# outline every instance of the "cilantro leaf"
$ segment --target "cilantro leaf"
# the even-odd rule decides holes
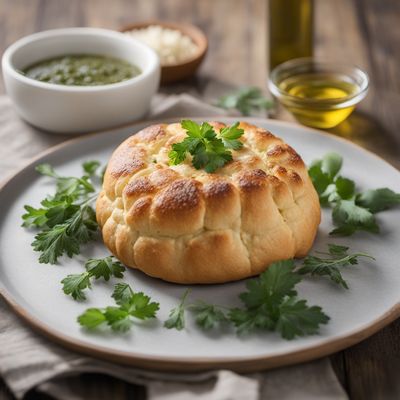
[[[335,182],[337,196],[338,195],[341,199],[345,200],[352,199],[355,194],[355,185],[354,181],[350,180],[350,179],[339,176],[338,176]]]
[[[389,208],[400,204],[400,193],[396,193],[388,188],[381,188],[373,190],[368,190],[358,194],[356,200],[357,205],[368,209],[371,213],[375,213],[389,209]]]
[[[338,227],[329,233],[332,235],[340,234],[345,236],[350,235],[357,231],[362,230],[374,233],[379,233],[379,227],[376,222],[374,215],[366,209],[356,205],[354,199],[352,200],[339,200],[336,204],[332,212],[332,217],[334,224]]]
[[[182,330],[185,326],[185,302],[188,295],[190,291],[188,288],[184,293],[178,306],[170,310],[169,317],[164,323],[164,327],[168,329],[173,329]]]
[[[302,275],[308,274],[312,276],[327,276],[335,283],[347,289],[349,288],[340,271],[340,267],[344,267],[357,264],[360,257],[366,257],[374,260],[373,257],[365,253],[360,253],[348,254],[349,247],[332,244],[328,244],[328,254],[319,252],[317,253],[328,255],[330,258],[325,258],[309,255],[304,259],[303,264],[297,272]]]
[[[320,164],[322,172],[327,173],[331,180],[332,179],[337,175],[341,168],[343,163],[343,159],[342,158],[339,154],[332,152],[325,154],[325,155],[322,159]]]
[[[221,97],[217,102],[217,106],[221,107],[225,109],[236,109],[244,115],[250,115],[254,111],[268,110],[274,106],[274,104],[272,100],[265,97],[260,89],[256,87],[246,87],[240,89],[237,91]]]
[[[383,188],[372,190],[368,190],[357,194],[355,182],[345,177],[338,175],[340,171],[343,161],[341,156],[335,153],[328,153],[320,160],[314,161],[309,168],[309,175],[318,194],[321,206],[329,206],[333,208],[332,215],[332,219],[336,227],[330,234],[347,236],[353,234],[358,231],[367,231],[373,233],[379,233],[379,227],[373,214],[387,209],[400,203],[400,193],[396,193],[387,188]]]
[[[204,169],[206,172],[211,173],[223,166],[228,162],[232,160],[232,154],[230,149],[238,150],[244,145],[238,139],[243,135],[244,131],[238,128],[239,124],[238,122],[231,126],[223,128],[218,135],[210,124],[204,122],[200,125],[193,121],[189,120],[181,120],[181,126],[186,130],[187,136],[182,142],[173,144],[169,155],[170,165],[177,165],[183,162],[186,158],[188,152],[192,157],[192,165],[197,169]]]
[[[327,173],[323,172],[320,165],[315,164],[310,167],[308,171],[310,177],[315,189],[318,194],[320,199],[321,205],[325,205],[327,202],[327,198],[323,197],[328,187],[332,184],[332,180]]]

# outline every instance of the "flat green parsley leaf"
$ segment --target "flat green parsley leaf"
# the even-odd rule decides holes
[[[32,245],[35,251],[41,252],[39,259],[39,263],[46,263],[55,264],[60,256],[65,254],[69,257],[80,253],[80,245],[88,242],[94,235],[97,231],[98,227],[95,216],[94,210],[89,206],[78,207],[73,215],[64,222],[43,230],[36,235]]]
[[[143,319],[154,318],[156,314],[159,309],[159,303],[151,302],[151,298],[142,292],[133,293],[127,302],[123,303],[121,306],[122,309],[127,311],[130,315],[135,317],[139,319]]]
[[[98,169],[101,165],[101,164],[99,161],[95,160],[91,160],[83,163],[82,166],[84,171],[88,176],[92,176],[95,175]]]
[[[301,336],[305,334],[313,334],[317,332],[320,324],[327,323],[329,318],[324,314],[320,308],[315,306],[309,307],[305,300],[298,300],[295,287],[301,280],[301,276],[294,270],[295,266],[293,260],[286,260],[272,263],[268,269],[257,278],[247,282],[247,291],[239,295],[244,304],[244,308],[234,308],[229,311],[228,317],[235,326],[238,334],[248,334],[255,330],[278,331],[285,339],[292,339],[296,336]]]
[[[80,246],[93,239],[98,228],[94,210],[90,205],[97,196],[89,175],[84,175],[80,178],[59,176],[52,166],[48,164],[41,164],[36,167],[37,172],[55,179],[56,185],[56,193],[52,196],[48,196],[41,201],[41,207],[37,208],[28,205],[24,206],[25,212],[22,216],[23,222],[22,226],[27,227],[40,228],[40,232],[36,235],[32,245],[35,251],[40,252],[39,262],[55,264],[60,256],[65,254],[70,257],[80,252]],[[96,160],[83,164],[84,171],[88,173],[94,172],[99,164]]]
[[[236,123],[230,126],[222,128],[219,133],[221,137],[223,143],[226,148],[237,150],[241,149],[243,147],[243,143],[242,142],[238,140],[244,133],[244,129],[238,128],[240,122],[236,122]]]
[[[104,313],[107,323],[111,328],[112,330],[120,332],[126,332],[131,329],[132,324],[132,320],[131,320],[129,312],[118,307],[110,306],[105,309]]]
[[[86,297],[83,291],[88,288],[91,289],[91,278],[99,279],[101,278],[108,282],[111,276],[122,279],[125,268],[120,262],[116,260],[111,256],[100,259],[89,259],[85,264],[86,272],[78,274],[69,275],[60,282],[63,284],[63,290],[65,294],[70,295],[76,300],[85,300]]]
[[[240,298],[246,306],[248,308],[255,308],[265,303],[273,305],[279,302],[286,296],[291,296],[296,295],[296,291],[294,289],[295,285],[301,281],[301,278],[294,270],[295,265],[293,260],[284,260],[273,263],[256,279],[249,280],[246,284],[247,292],[241,293]]]
[[[105,322],[113,331],[120,332],[127,332],[133,325],[135,319],[145,320],[155,318],[159,307],[159,303],[152,302],[150,297],[141,292],[137,293],[133,292],[129,285],[125,284],[120,284],[115,286],[113,296],[119,306],[108,306],[105,308],[90,308],[78,317],[78,321],[81,326],[91,329],[96,328]]]
[[[273,331],[275,327],[276,322],[273,318],[271,314],[267,311],[265,305],[261,305],[257,308],[251,309],[246,309],[234,308],[229,311],[228,316],[229,320],[233,323],[236,329],[237,334],[241,336],[251,333],[257,330],[263,329],[269,331]]]
[[[270,99],[265,97],[260,89],[256,87],[244,87],[235,92],[230,93],[227,95],[223,96],[218,100],[217,105],[218,106],[225,109],[236,109],[244,115],[250,115],[254,111],[258,111],[267,110],[274,107],[274,102]]]
[[[169,317],[164,323],[164,327],[168,329],[173,329],[180,330],[184,329],[185,325],[185,302],[188,295],[190,291],[188,288],[184,293],[178,306],[170,310]]]
[[[97,308],[89,308],[82,314],[78,317],[78,321],[80,325],[85,327],[89,329],[93,329],[106,322],[106,318],[103,311]]]
[[[129,285],[125,283],[119,283],[114,286],[114,290],[112,296],[117,304],[120,305],[124,304],[129,302],[129,300],[133,295],[133,291]]]
[[[318,333],[319,325],[327,323],[330,318],[322,311],[321,307],[317,306],[308,307],[306,300],[298,300],[292,296],[284,300],[279,306],[279,315],[275,329],[280,333],[282,337],[288,340],[291,340],[298,336],[312,335]]]
[[[85,294],[84,294],[83,290],[87,288],[91,288],[90,278],[90,274],[87,272],[80,274],[71,274],[64,278],[61,282],[63,285],[63,290],[65,294],[70,295],[76,300],[85,300],[86,298]]]
[[[358,194],[356,200],[357,205],[363,207],[367,209],[372,213],[376,213],[388,209],[392,207],[400,204],[400,193],[396,193],[388,188],[378,188],[380,189],[368,190]]]
[[[226,315],[221,309],[221,308],[215,305],[208,304],[202,301],[199,301],[189,306],[191,307],[189,309],[195,313],[195,318],[197,325],[206,330],[209,330],[219,325],[220,323],[228,321]]]
[[[102,278],[106,281],[108,281],[112,275],[117,278],[123,278],[123,274],[125,270],[124,266],[112,256],[110,256],[100,259],[90,259],[85,263],[85,267],[89,274],[96,279]]]
[[[183,162],[189,153],[192,157],[192,165],[197,169],[204,169],[206,172],[211,173],[223,166],[228,162],[232,160],[232,154],[230,149],[239,150],[243,145],[239,138],[243,135],[244,131],[238,128],[239,122],[229,127],[222,128],[218,135],[212,126],[205,121],[200,125],[193,121],[189,120],[181,120],[181,126],[186,130],[187,136],[182,142],[173,144],[169,155],[170,165],[177,165]]]
[[[23,222],[22,226],[25,227],[41,227],[47,224],[47,219],[46,214],[48,210],[44,208],[35,208],[31,206],[25,204],[24,208],[26,212],[26,213],[22,215]]]

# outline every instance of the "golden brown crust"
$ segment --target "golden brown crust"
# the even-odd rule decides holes
[[[179,123],[153,125],[130,137],[117,148],[111,158],[106,171],[103,186],[96,205],[97,220],[102,230],[103,238],[110,251],[129,267],[140,269],[149,275],[178,283],[218,283],[245,278],[262,272],[271,262],[282,259],[305,256],[312,245],[320,220],[320,209],[318,197],[308,176],[306,167],[297,152],[270,132],[242,121],[240,127],[246,132],[241,138],[243,149],[233,152],[233,160],[212,174],[194,168],[189,157],[180,165],[169,166],[168,157],[172,144],[181,141],[186,135]],[[226,126],[220,122],[210,122],[217,131]]]

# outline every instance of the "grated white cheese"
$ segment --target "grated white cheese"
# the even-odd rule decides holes
[[[129,36],[135,38],[149,46],[156,51],[160,58],[161,65],[172,65],[181,63],[189,59],[196,54],[197,46],[190,37],[177,30],[165,28],[157,25],[153,25],[142,29],[137,29],[124,32]]]

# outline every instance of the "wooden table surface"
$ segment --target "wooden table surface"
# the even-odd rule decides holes
[[[40,30],[73,26],[90,26],[117,29],[128,23],[152,19],[192,22],[203,29],[208,36],[210,44],[209,52],[198,76],[187,83],[167,88],[172,92],[181,92],[195,88],[200,94],[216,80],[237,85],[256,85],[265,89],[267,76],[266,49],[266,0],[145,0],[0,0],[0,52],[17,39]],[[330,131],[334,134],[350,139],[375,152],[400,168],[400,0],[316,0],[316,56],[358,65],[369,73],[371,80],[371,88],[368,96],[349,119]],[[336,373],[351,399],[400,399],[400,321],[396,321],[367,340],[331,357]],[[96,394],[98,399],[145,399],[144,390],[111,378],[89,375],[84,377],[87,394]],[[13,398],[0,378],[0,400]],[[293,120],[285,111],[280,110],[276,117],[280,119]],[[33,391],[27,395],[29,399],[44,398]],[[5,91],[0,81],[0,94]]]

